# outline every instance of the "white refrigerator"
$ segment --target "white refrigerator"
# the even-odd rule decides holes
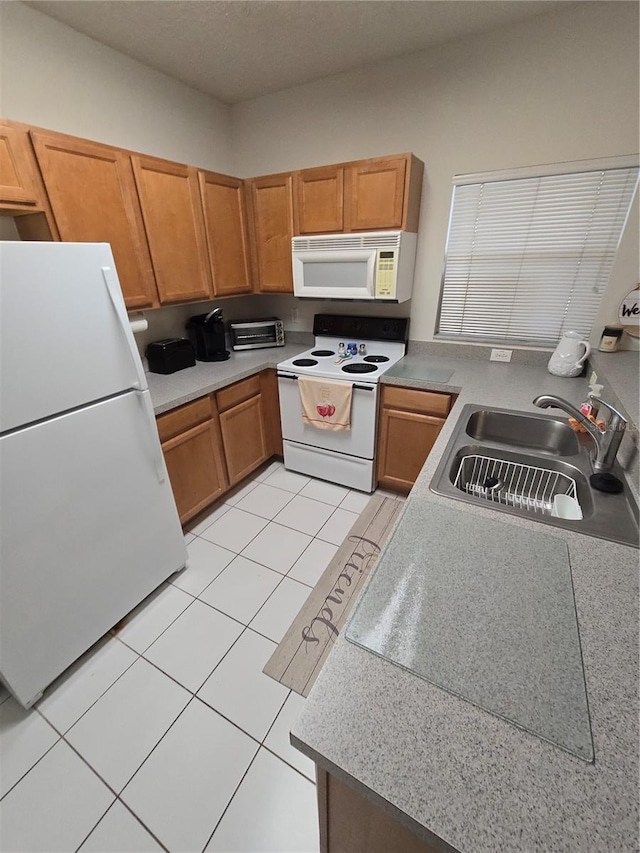
[[[23,706],[29,707],[52,681],[170,575],[186,565],[186,549],[162,453],[146,379],[127,316],[109,244],[0,242],[0,679]]]

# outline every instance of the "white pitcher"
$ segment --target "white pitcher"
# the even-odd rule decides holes
[[[591,352],[591,345],[583,339],[577,331],[566,331],[548,362],[548,371],[555,375],[563,377],[574,377],[579,375],[582,371],[584,363]]]

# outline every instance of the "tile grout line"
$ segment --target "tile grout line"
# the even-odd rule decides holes
[[[358,490],[349,489],[347,494],[341,500],[340,504],[336,505],[318,498],[312,498],[300,493],[311,483],[317,481],[321,483],[327,482],[329,481],[318,480],[318,478],[309,477],[308,482],[301,486],[297,492],[290,492],[290,490],[281,488],[281,487],[271,485],[267,482],[258,480],[253,489],[247,493],[247,495],[243,496],[237,504],[228,504],[224,500],[217,509],[226,505],[230,509],[237,508],[263,519],[264,517],[243,508],[239,507],[239,503],[246,497],[252,493],[259,485],[270,485],[271,488],[276,488],[280,491],[290,493],[292,497],[279,512],[287,506],[295,496],[300,496],[305,497],[309,500],[314,500],[321,504],[334,507],[334,509],[341,508],[341,504],[348,496],[351,491],[356,491]],[[193,534],[194,536],[198,536],[204,539],[203,533],[219,519],[216,519],[199,534]],[[299,472],[290,472],[294,474]],[[297,531],[301,533],[306,531]],[[307,475],[299,475],[303,477]],[[288,525],[280,525],[285,527]],[[296,528],[288,528],[292,530]],[[272,521],[275,519],[268,519]],[[186,531],[190,533],[193,531]],[[286,471],[289,469],[283,469]],[[217,510],[212,510],[213,512]]]
[[[98,825],[108,813],[111,809],[117,800],[117,795],[109,805],[105,811],[100,817],[97,822],[93,825],[87,834],[83,837],[78,845],[74,848],[75,852],[79,851],[82,846],[87,840],[92,833],[97,827]]]
[[[259,747],[233,793],[207,841],[203,849],[203,853],[211,842],[223,819],[260,752],[263,748],[272,755],[277,761],[281,761],[288,767],[299,775],[307,782],[316,787],[315,781],[313,782],[303,773],[267,746],[265,744],[266,740],[289,697],[293,691],[290,688],[288,693],[263,739],[259,744]]]
[[[192,599],[183,610],[180,611],[171,621],[148,645],[144,647],[143,651],[141,652],[131,646],[123,639],[117,635],[112,635],[117,639],[141,657],[145,654],[148,650],[198,599],[190,593],[184,593],[191,597]],[[184,590],[180,590],[181,592],[185,592]]]
[[[105,694],[137,661],[141,656],[139,653],[131,649],[137,656],[126,668],[98,697],[89,707],[85,709],[79,717],[66,729],[62,731],[48,719],[42,711],[37,707],[37,703],[28,710],[38,714],[53,730],[58,736],[57,740],[46,750],[34,764],[29,767],[27,771],[0,797],[0,801],[4,800],[7,795],[24,779],[60,741],[64,741],[67,745],[71,746],[65,736]],[[94,768],[89,765],[88,766],[95,772]]]
[[[35,762],[35,763],[24,772],[19,778],[0,798],[1,803],[17,786],[44,758],[54,747],[58,745],[63,738],[59,733],[58,730],[53,727],[58,737]]]
[[[128,807],[126,803],[122,801],[118,795],[117,795],[105,812],[82,840],[79,845],[75,848],[75,853],[79,853],[82,847],[90,837],[101,822],[113,808],[116,803],[120,803],[158,844],[165,853],[171,853],[168,849],[144,823],[137,814],[136,814]]]
[[[204,853],[211,842],[216,832],[243,782],[256,759],[260,751],[260,744],[253,757],[233,792],[220,817],[216,823],[201,852]]]

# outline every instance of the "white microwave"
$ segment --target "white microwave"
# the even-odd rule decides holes
[[[359,300],[393,302],[404,302],[411,298],[414,274],[417,239],[417,233],[402,231],[382,231],[375,232],[297,237],[292,238],[292,248],[294,295],[302,298]]]

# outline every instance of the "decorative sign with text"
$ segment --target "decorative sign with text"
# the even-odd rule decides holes
[[[336,640],[347,620],[385,543],[389,537],[403,505],[401,501],[374,495],[365,509],[354,524],[349,534],[336,553],[285,635],[264,668],[263,672],[303,696],[307,696]]]
[[[635,289],[629,292],[622,301],[619,308],[619,322],[627,333],[636,337],[640,337],[640,284]]]

